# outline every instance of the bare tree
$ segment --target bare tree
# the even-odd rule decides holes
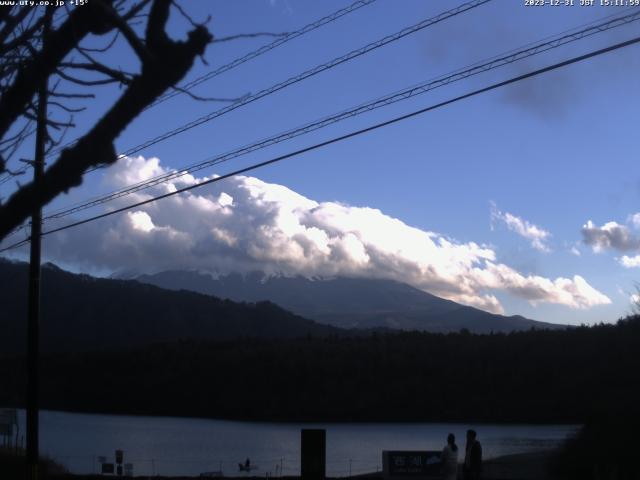
[[[167,89],[176,85],[191,68],[196,58],[202,55],[213,38],[205,26],[194,22],[173,0],[92,0],[65,12],[59,8],[18,6],[0,8],[0,174],[4,179],[22,172],[7,166],[35,130],[38,87],[49,78],[48,105],[56,114],[47,118],[47,149],[52,154],[67,130],[74,128],[73,114],[83,110],[94,95],[93,90],[102,85],[116,84],[122,86],[122,92],[109,109],[75,142],[53,155],[39,185],[35,186],[33,182],[22,185],[0,206],[0,240],[27,220],[35,207],[45,205],[60,194],[81,183],[87,169],[113,164],[117,159],[114,141],[137,116]],[[139,67],[136,72],[122,71],[108,55],[117,39],[124,39],[134,53]],[[173,40],[167,35],[166,28],[172,5],[191,22],[192,28],[184,41]],[[104,37],[103,45],[95,47],[95,37]]]

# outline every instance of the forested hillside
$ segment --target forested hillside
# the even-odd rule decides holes
[[[632,317],[616,325],[585,327],[562,331],[534,331],[495,335],[406,333],[350,338],[252,339],[228,342],[183,341],[118,352],[48,355],[43,362],[42,408],[88,411],[271,420],[339,420],[537,422],[563,422],[580,423],[600,412],[624,411],[634,405],[640,393],[640,356],[636,353],[640,340],[640,320]],[[0,362],[0,374],[5,386],[0,392],[0,404],[23,405],[24,396],[24,361],[13,358]]]
[[[340,333],[339,329],[319,324],[293,314],[269,302],[240,303],[186,291],[170,291],[133,281],[104,279],[70,273],[47,263],[42,270],[41,313],[41,344],[44,352],[76,352],[100,349],[115,349],[183,339],[224,340],[246,337],[297,337],[309,334],[326,335]],[[0,306],[0,354],[21,353],[26,347],[27,264],[10,262],[0,258]]]

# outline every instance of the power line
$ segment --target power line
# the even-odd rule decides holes
[[[153,103],[148,108],[152,107],[169,99],[181,94],[190,89],[259,56],[292,40],[340,18],[348,14],[372,3],[377,0],[360,0],[348,6],[307,25],[298,30],[287,34],[269,43],[212,71],[193,80],[180,87],[181,89],[162,95]]]
[[[306,26],[299,30],[290,34],[291,35],[295,35],[299,32],[305,32],[313,30],[311,27],[316,28],[320,23],[324,21],[324,22],[328,23],[329,20],[332,21],[338,18],[339,14],[341,16],[347,13],[356,9],[358,4],[363,2],[356,2],[348,7],[344,9],[334,12],[334,13]],[[593,33],[581,35],[581,38],[588,35],[602,31],[619,26],[624,23],[628,23],[637,19],[637,15],[626,15],[628,16],[619,17],[615,19],[610,22],[602,23],[599,25],[594,26],[585,30],[591,30]],[[244,57],[241,57],[233,61],[226,65],[221,67],[217,70],[208,75],[217,72],[216,75],[223,73],[217,71],[225,68],[227,70],[232,69],[227,67],[241,60],[262,50],[262,48],[266,48],[279,42],[283,39],[281,38],[255,51],[251,52]],[[558,36],[571,31],[588,25],[592,25],[598,21],[605,20],[615,16],[617,14],[612,14],[595,21],[584,24],[562,32],[553,36],[547,37],[541,40],[546,40],[550,38],[554,38]],[[46,156],[50,156],[75,143],[75,139],[74,141],[68,143],[63,146],[53,150]],[[6,177],[2,178],[2,175],[0,175],[0,186],[8,181],[12,178],[12,175],[6,173]],[[29,163],[22,168],[22,169],[17,172],[17,175],[20,175],[26,172],[30,167]],[[177,176],[181,176],[183,174],[190,173],[186,170],[180,170],[181,174]],[[571,35],[567,35],[566,37],[569,37],[573,35],[580,35],[584,32],[578,32]],[[201,84],[200,79],[204,79],[204,76],[192,81],[194,82],[198,81]],[[92,200],[86,208],[94,207]],[[516,50],[512,50],[501,55],[511,54],[512,52],[516,52]],[[210,166],[216,163],[208,163],[214,159],[209,160],[205,160]],[[632,11],[636,9],[630,8],[625,10],[625,12]],[[476,66],[483,61],[481,61],[471,65]],[[119,192],[112,192],[109,196],[117,194]],[[55,214],[57,215],[53,215],[53,219],[59,217],[59,215]],[[107,197],[97,197],[97,200],[99,200]],[[490,60],[498,59],[497,55]],[[531,43],[524,46],[527,47],[535,43]],[[367,4],[371,3],[376,0],[370,0]],[[89,170],[89,172],[98,169],[96,168]],[[129,187],[127,187],[127,191],[131,187],[135,187],[132,185]],[[617,23],[620,22],[620,24],[611,25],[614,23]],[[103,201],[99,201],[97,204],[103,203]],[[63,210],[63,214],[67,212],[67,210]],[[213,157],[217,160],[219,157]],[[580,38],[575,38],[576,41]],[[629,17],[635,17],[630,19]],[[248,61],[248,59],[242,62]],[[453,82],[458,80],[452,80]],[[186,85],[192,85],[190,83]],[[175,178],[173,175],[171,178]],[[341,14],[341,12],[346,12],[344,13]],[[275,48],[274,46],[270,49]],[[87,205],[86,203],[82,206]],[[282,38],[287,38],[286,36]],[[560,46],[559,44],[555,46]],[[52,218],[51,216],[47,218]],[[597,29],[598,31],[594,31]],[[464,69],[465,67],[461,67]],[[455,71],[455,73],[459,71]],[[256,151],[255,150],[250,151]],[[214,77],[209,77],[212,78]],[[206,80],[201,80],[204,81]],[[284,135],[286,134],[281,134]],[[191,168],[193,167],[188,167]],[[145,183],[147,182],[142,182]],[[148,187],[143,187],[146,188]]]
[[[640,20],[640,11],[597,24],[582,30],[558,37],[546,42],[538,43],[521,50],[511,50],[509,54],[493,57],[484,63],[477,63],[465,70],[459,69],[450,74],[443,75],[345,111],[335,114],[220,155],[214,156],[180,170],[161,175],[126,187],[117,191],[48,214],[44,220],[59,218],[97,206],[200,170],[311,132],[346,119],[407,99],[417,96],[437,88],[530,57],[607,30]]]
[[[354,137],[373,131],[457,102],[469,98],[536,76],[607,53],[635,44],[640,42],[640,36],[632,39],[597,50],[499,82],[490,85],[433,105],[408,113],[380,123],[297,150],[223,175],[142,201],[124,207],[43,232],[42,236],[49,235],[145,205],[156,201],[182,193],[266,166]],[[0,253],[28,243],[29,239],[17,243],[1,249]]]
[[[29,238],[13,244],[0,250],[0,253],[5,253],[3,252],[8,251],[29,244],[31,240],[30,236]]]
[[[424,20],[385,37],[323,64],[317,66],[293,77],[264,89],[253,95],[249,95],[228,106],[201,117],[177,128],[129,149],[117,157],[119,159],[129,156],[160,142],[203,124],[243,106],[251,103],[299,82],[384,46],[440,22],[492,1],[493,0],[472,0],[452,9],[443,12],[435,16]],[[103,167],[94,167],[89,169],[84,173],[90,173]],[[71,144],[67,144],[51,153],[56,153]]]
[[[448,10],[428,19],[422,21],[355,50],[305,71],[288,79],[273,85],[254,94],[247,96],[232,104],[205,115],[172,130],[166,132],[143,143],[133,147],[120,154],[118,158],[132,155],[151,146],[180,134],[269,95],[354,59],[440,22],[490,2],[491,0],[472,0],[472,1],[464,3],[453,9]],[[86,172],[96,171],[100,167],[94,167]]]
[[[264,45],[242,56],[237,58],[226,64],[181,86],[180,89],[160,96],[150,105],[144,109],[149,109],[167,100],[183,93],[215,77],[233,69],[270,51],[295,39],[319,28],[335,21],[348,14],[358,10],[375,2],[377,0],[359,0],[344,8],[340,9],[305,26],[295,31],[286,34],[278,38],[272,42]],[[65,148],[74,145],[78,139],[75,139],[49,153],[48,156],[55,155]]]

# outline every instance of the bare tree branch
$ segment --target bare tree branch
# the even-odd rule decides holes
[[[165,90],[178,83],[191,68],[196,58],[204,53],[205,48],[212,40],[212,36],[205,27],[199,26],[190,31],[186,41],[172,41],[165,32],[171,0],[153,0],[146,28],[145,48],[148,53],[142,61],[141,73],[134,76],[122,95],[106,114],[78,141],[62,151],[57,159],[44,173],[38,190],[32,182],[20,187],[0,208],[0,240],[24,222],[35,205],[44,205],[60,194],[81,183],[85,171],[90,168],[115,163],[117,157],[113,142],[132,121]],[[65,36],[60,36],[64,25],[55,33],[62,43],[57,49],[50,49],[48,54],[56,56],[54,60],[39,55],[45,67],[32,67],[31,79],[57,70],[62,59],[62,53],[68,54],[77,45]],[[0,114],[0,134],[4,124],[12,124],[11,119],[26,112],[31,97],[7,103],[3,94],[0,105],[4,102],[14,109],[15,114]],[[78,21],[77,13],[86,9],[73,10],[69,21]],[[90,29],[82,28],[79,38],[83,38]],[[17,108],[16,103],[21,103],[22,109]],[[81,25],[73,24],[80,29]],[[17,93],[26,96],[24,92]]]
[[[39,20],[11,41],[0,46],[0,55],[4,55],[5,53],[16,48],[21,45],[33,40],[35,32],[40,29],[43,25],[45,20],[45,16],[42,16]]]
[[[173,0],[172,4],[185,19],[194,27],[203,26],[207,24],[212,20],[210,14],[204,22],[196,22],[181,6],[177,1]]]
[[[49,90],[48,95],[52,97],[64,98],[73,99],[73,98],[78,99],[84,99],[95,98],[94,94],[67,93],[64,93],[56,91],[50,91]]]
[[[81,107],[75,108],[69,107],[60,103],[56,101],[50,101],[48,103],[50,106],[54,106],[59,108],[69,113],[78,113],[86,110],[86,107]]]
[[[55,71],[58,65],[80,40],[90,33],[105,32],[103,9],[98,7],[110,0],[95,0],[80,8],[76,9],[72,12],[67,20],[58,30],[51,32],[50,39],[42,50],[36,53],[18,72],[12,86],[5,91],[0,99],[0,138],[4,135],[10,127],[26,108],[27,103],[34,95],[38,85]]]
[[[94,60],[87,56],[89,58],[93,61],[90,63],[66,62],[60,63],[61,67],[79,69],[98,72],[108,76],[117,81],[124,84],[129,84],[133,74],[131,73],[119,71],[111,68]]]
[[[113,23],[116,27],[123,35],[140,60],[144,62],[149,60],[149,53],[145,44],[141,41],[128,23],[123,18],[119,16],[116,10],[110,5],[103,4],[102,6],[104,13]]]
[[[56,74],[67,81],[78,85],[87,86],[97,86],[115,83],[119,83],[119,80],[112,78],[97,80],[86,80],[80,79],[66,73],[60,69],[56,69],[55,72]]]
[[[15,16],[7,15],[5,20],[5,24],[1,30],[0,28],[0,43],[4,43],[4,42],[11,34],[18,25],[26,18],[29,13],[29,9],[24,8],[19,10]]]
[[[142,0],[142,1],[135,5],[126,13],[121,15],[122,19],[126,21],[127,21],[133,18],[136,18],[142,9],[143,9],[149,4],[151,0]],[[115,7],[116,9],[117,11],[117,7]]]
[[[75,124],[68,122],[61,122],[48,118],[46,121],[46,125],[50,126],[55,129],[59,129],[63,127],[73,127],[76,125]],[[24,116],[29,119],[35,121],[37,120],[36,115],[31,113],[25,113]]]
[[[201,96],[197,95],[186,89],[180,87],[175,85],[170,88],[177,91],[178,91],[187,95],[191,98],[198,101],[213,102],[225,102],[232,103],[240,101],[250,95],[250,92],[242,96],[233,98],[206,97]]]
[[[117,30],[116,30],[114,34],[112,39],[103,47],[95,47],[93,48],[84,46],[82,49],[85,52],[103,53],[111,49],[119,37],[121,31]]]

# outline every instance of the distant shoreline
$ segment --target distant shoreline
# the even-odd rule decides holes
[[[325,419],[252,419],[232,417],[209,417],[185,414],[154,414],[108,411],[96,411],[53,408],[41,408],[40,411],[58,413],[88,415],[102,415],[126,417],[155,418],[169,418],[214,421],[243,422],[247,423],[280,424],[364,424],[374,423],[379,424],[414,425],[415,424],[441,424],[464,425],[475,425],[480,427],[484,425],[525,426],[539,426],[552,425],[581,427],[582,424],[569,421],[546,422],[508,421],[502,421],[450,420],[445,419],[429,420],[418,419],[412,420],[395,420],[391,419],[383,420],[376,419],[366,420],[361,419],[347,420],[341,419],[337,420]],[[22,406],[8,405],[0,405],[0,408],[16,409],[24,413],[26,409]]]

